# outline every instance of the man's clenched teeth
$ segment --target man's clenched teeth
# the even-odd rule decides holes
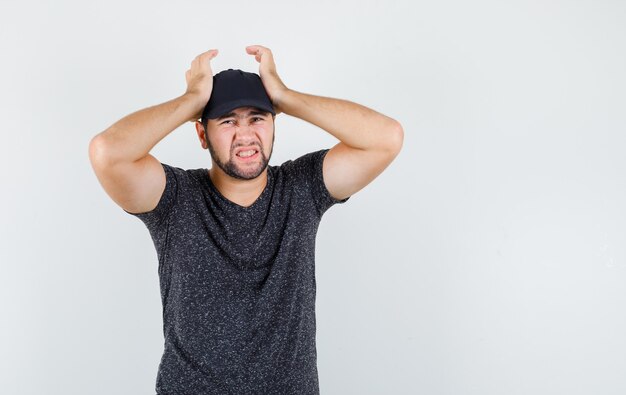
[[[256,150],[252,149],[253,150],[248,150],[239,152],[237,155],[237,156],[242,157],[247,157],[251,156],[257,152]]]

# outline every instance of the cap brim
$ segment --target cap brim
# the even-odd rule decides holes
[[[276,114],[273,108],[269,107],[264,103],[257,101],[247,99],[245,100],[239,100],[233,101],[226,103],[221,104],[221,105],[211,109],[208,113],[204,115],[204,119],[215,119],[230,112],[231,111],[237,108],[244,107],[254,107],[264,111],[271,112],[274,116]]]

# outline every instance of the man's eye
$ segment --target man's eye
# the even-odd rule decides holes
[[[261,117],[255,117],[252,119],[256,121],[257,120],[265,120]]]
[[[221,123],[224,124],[225,124],[229,122],[233,122],[233,120],[227,120]]]

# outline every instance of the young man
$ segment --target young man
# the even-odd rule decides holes
[[[157,394],[319,394],[315,338],[315,236],[323,213],[334,204],[342,203],[377,177],[400,152],[404,132],[399,122],[356,103],[301,93],[286,87],[278,77],[271,49],[256,45],[245,48],[259,63],[260,75],[229,69],[213,76],[210,64],[218,50],[210,50],[195,58],[186,74],[187,92],[175,99],[128,115],[92,139],[89,150],[92,166],[105,191],[123,210],[141,219],[149,230],[158,254],[165,346],[157,377]],[[312,152],[278,166],[268,166],[274,142],[274,119],[281,112],[308,121],[336,137],[340,142],[332,148]],[[160,140],[187,121],[194,121],[201,146],[211,152],[212,168],[185,170],[162,163],[148,153]]]

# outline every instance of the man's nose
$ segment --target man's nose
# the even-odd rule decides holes
[[[258,139],[255,131],[252,125],[241,124],[237,126],[235,131],[234,140],[239,142],[243,145],[247,145],[258,144]]]
[[[252,126],[242,122],[243,123],[238,124],[236,128],[236,134],[242,136],[254,134],[254,131]]]

